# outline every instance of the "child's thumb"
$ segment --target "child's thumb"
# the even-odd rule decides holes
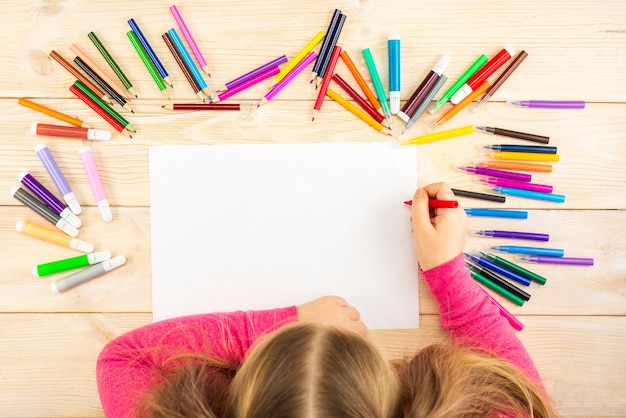
[[[423,229],[421,228],[431,227],[430,216],[429,202],[429,198],[426,192],[422,189],[417,189],[414,195],[412,202],[412,218],[414,229],[416,228]]]

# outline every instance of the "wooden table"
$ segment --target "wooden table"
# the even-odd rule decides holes
[[[102,415],[95,383],[95,360],[103,345],[117,335],[151,322],[150,217],[148,147],[169,144],[293,143],[396,140],[403,123],[394,118],[394,138],[383,136],[328,99],[314,123],[309,120],[316,93],[309,83],[308,69],[270,103],[256,110],[267,83],[255,86],[226,101],[242,103],[241,112],[174,112],[161,109],[164,100],[126,37],[128,18],[135,17],[170,73],[175,88],[170,91],[177,103],[197,99],[159,36],[176,24],[168,9],[170,1],[4,1],[0,29],[4,41],[0,71],[0,215],[0,337],[0,416],[93,416]],[[529,219],[518,224],[525,230],[549,232],[552,246],[565,248],[568,255],[595,257],[594,267],[529,266],[549,279],[544,287],[533,285],[531,301],[521,308],[502,301],[527,327],[520,333],[563,416],[623,416],[626,412],[626,285],[626,121],[626,30],[626,3],[622,1],[431,1],[205,2],[188,0],[176,3],[210,64],[212,89],[282,54],[292,58],[315,33],[325,29],[336,6],[348,16],[339,43],[365,72],[360,49],[370,47],[387,86],[387,35],[398,32],[402,38],[402,96],[406,99],[443,53],[453,56],[446,74],[452,82],[481,53],[492,56],[503,46],[526,50],[530,56],[478,114],[466,109],[441,129],[469,125],[489,125],[548,135],[561,156],[552,173],[534,175],[534,182],[551,184],[568,198],[563,205],[509,197],[504,207],[529,209]],[[76,150],[83,144],[76,140],[30,136],[31,122],[60,123],[53,119],[16,104],[22,96],[80,118],[99,129],[111,128],[67,90],[75,79],[47,56],[52,48],[70,60],[69,44],[78,43],[104,66],[104,61],[86,36],[94,30],[134,83],[140,98],[131,101],[135,114],[125,113],[138,131],[132,140],[116,133],[111,141],[91,143],[113,210],[114,222],[103,224]],[[47,224],[7,194],[24,168],[55,189],[32,148],[46,141],[84,207],[80,238],[129,259],[126,267],[58,296],[49,290],[51,278],[33,279],[31,265],[79,254],[17,233],[14,226],[19,218]],[[471,176],[454,169],[480,157],[482,145],[517,142],[478,133],[417,147],[420,185],[443,180],[458,188],[481,189]],[[371,332],[391,358],[443,339],[433,299],[422,282],[420,299],[421,323],[420,330]],[[504,103],[515,99],[587,100],[585,110],[552,110],[513,108]],[[511,227],[511,221],[470,218],[470,229]],[[435,117],[426,114],[411,130],[406,138],[423,134]],[[506,242],[469,237],[466,249]],[[462,198],[464,207],[500,207]],[[356,86],[346,67],[340,62],[336,71]]]

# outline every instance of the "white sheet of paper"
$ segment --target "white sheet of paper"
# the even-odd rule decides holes
[[[370,329],[402,329],[418,327],[418,267],[413,250],[409,209],[402,202],[411,198],[417,183],[416,153],[414,148],[390,143],[320,143],[316,144],[273,144],[194,146],[159,146],[150,148],[150,172],[153,317],[155,321],[187,314],[226,311],[267,309],[300,304],[324,295],[340,295],[360,311],[363,320]]]

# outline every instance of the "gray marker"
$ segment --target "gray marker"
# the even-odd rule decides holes
[[[15,198],[37,213],[45,219],[54,225],[63,232],[72,237],[76,237],[78,234],[78,230],[73,226],[69,222],[25,190],[18,186],[14,186],[10,192],[11,196]]]
[[[118,256],[92,266],[58,280],[50,283],[51,289],[54,293],[60,293],[98,277],[126,263],[126,258],[123,256]]]
[[[447,76],[442,74],[434,85],[433,87],[421,103],[407,122],[400,135],[400,139],[402,137],[421,115],[426,109],[426,108],[431,102],[434,97],[444,84],[447,80]]]

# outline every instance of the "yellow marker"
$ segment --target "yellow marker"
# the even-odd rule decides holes
[[[548,154],[536,153],[514,152],[492,152],[485,154],[488,156],[496,159],[509,160],[537,161],[550,162],[558,162],[560,157],[559,154]]]
[[[331,89],[327,89],[326,95],[334,100],[355,115],[378,131],[386,134],[391,136],[391,131],[383,125],[377,121],[364,111],[360,109],[338,94]]]
[[[93,245],[84,241],[69,236],[61,232],[40,226],[23,220],[19,220],[16,225],[17,232],[51,243],[70,248],[87,253],[91,253],[94,249]]]
[[[470,134],[474,132],[474,127],[470,125],[463,127],[449,130],[425,135],[413,138],[402,142],[402,145],[417,145],[436,141],[450,138],[458,136],[466,135]]]
[[[309,53],[324,37],[325,33],[321,31],[316,34],[292,60],[288,62],[286,66],[275,76],[274,75],[274,80],[269,87],[270,88],[279,82]]]

